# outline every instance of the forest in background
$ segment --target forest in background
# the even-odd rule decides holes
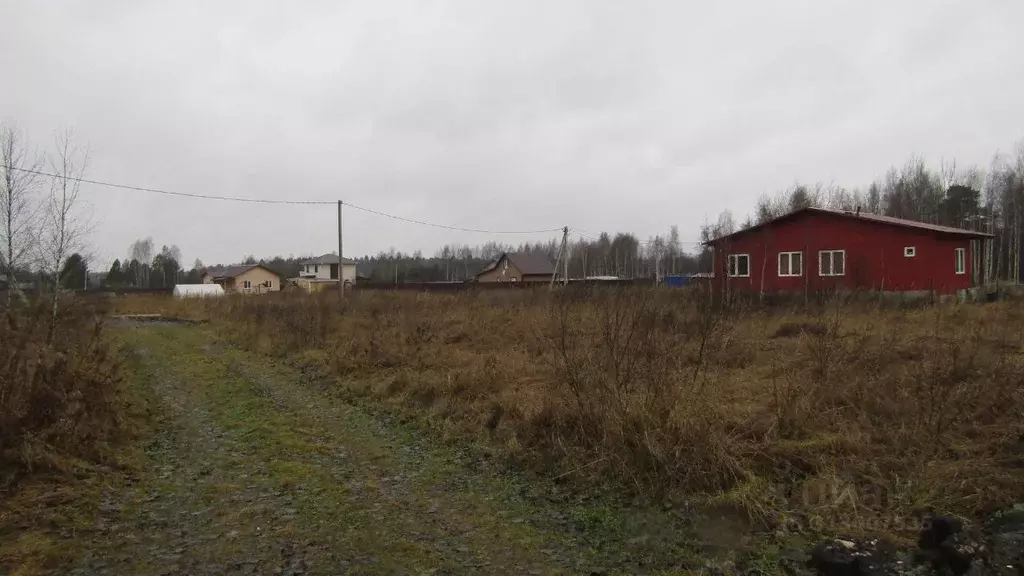
[[[974,166],[960,167],[954,162],[942,163],[938,170],[931,169],[920,156],[912,158],[902,166],[891,168],[884,177],[870,184],[866,190],[848,189],[834,184],[796,185],[775,195],[763,195],[757,202],[753,212],[738,225],[730,213],[723,212],[716,222],[702,227],[701,238],[705,240],[721,236],[771,220],[792,211],[811,206],[838,210],[861,211],[899,218],[991,233],[996,238],[988,244],[985,256],[986,277],[1015,282],[1020,282],[1022,236],[1021,231],[1024,221],[1024,140],[1012,154],[996,154],[988,171]]]
[[[918,156],[892,168],[865,188],[849,188],[833,183],[797,184],[773,194],[761,195],[748,215],[739,220],[727,211],[696,229],[682,234],[676,225],[664,232],[644,239],[630,232],[590,232],[572,229],[569,238],[568,276],[575,278],[596,276],[647,277],[710,271],[710,256],[700,243],[755,225],[808,206],[842,210],[854,210],[993,233],[996,239],[987,246],[986,276],[1019,283],[1022,241],[1021,230],[1024,220],[1024,140],[1009,154],[997,153],[987,169],[944,161],[935,169]],[[152,238],[139,239],[130,244],[126,257],[115,261],[107,271],[90,268],[85,236],[90,225],[68,219],[62,228],[76,232],[57,249],[44,257],[24,248],[25,238],[31,238],[39,223],[34,220],[34,190],[43,185],[42,179],[24,170],[41,167],[41,159],[26,152],[15,131],[5,130],[3,210],[13,217],[3,219],[1,264],[4,283],[60,279],[62,287],[169,288],[178,283],[199,283],[205,266],[198,258],[187,268],[182,262],[181,250],[172,243],[157,248]],[[511,244],[493,240],[479,245],[447,244],[430,253],[389,250],[356,258],[358,275],[362,281],[389,282],[463,281],[471,278],[503,252],[541,252],[555,262],[560,246],[560,233],[545,241]],[[286,278],[297,277],[301,261],[317,255],[263,257],[245,256],[238,263],[263,263]]]
[[[555,262],[561,241],[553,238],[547,242],[509,244],[490,242],[478,246],[460,245],[445,245],[431,256],[425,256],[419,251],[410,254],[393,250],[355,259],[359,280],[375,282],[420,282],[463,281],[469,279],[504,252],[541,252]],[[655,266],[660,266],[660,273],[690,273],[700,271],[699,257],[682,249],[682,243],[670,243],[659,238],[645,242],[628,233],[602,233],[593,240],[582,238],[570,241],[570,277],[609,275],[628,277],[654,276]],[[115,260],[110,269],[91,286],[114,288],[169,288],[177,284],[200,283],[203,270],[207,268],[198,258],[188,270],[180,265],[180,251],[176,245],[164,245],[157,252],[152,238],[138,239],[131,245],[128,258]],[[286,278],[297,278],[303,261],[317,256],[311,255],[263,258],[248,255],[235,264],[262,264]],[[666,239],[678,238],[678,230],[673,226]]]
[[[860,211],[992,233],[996,239],[988,245],[986,257],[987,277],[1020,282],[1022,236],[1021,229],[1024,224],[1024,140],[1009,154],[997,153],[988,169],[958,165],[955,161],[943,162],[936,168],[929,166],[922,157],[912,157],[901,166],[895,166],[864,188],[849,188],[833,183],[797,184],[773,194],[762,195],[756,202],[751,213],[738,222],[728,210],[685,236],[674,225],[664,234],[643,239],[630,232],[592,234],[571,230],[569,246],[569,277],[596,276],[646,277],[711,271],[710,253],[700,243],[812,206],[837,210]],[[542,252],[555,261],[561,241],[555,235],[548,241],[513,245],[494,241],[479,245],[444,245],[429,257],[418,251],[410,254],[392,250],[357,259],[359,276],[378,282],[460,281],[468,279],[503,252]],[[297,274],[297,261],[278,257],[266,261],[272,268]]]

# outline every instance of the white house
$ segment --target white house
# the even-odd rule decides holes
[[[338,267],[339,257],[335,254],[326,254],[319,257],[300,262],[299,278],[295,279],[297,284],[310,291],[316,291],[326,284],[337,283],[338,279]],[[346,285],[351,286],[356,283],[356,261],[344,258],[342,268],[343,280]]]

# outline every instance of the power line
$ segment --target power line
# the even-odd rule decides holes
[[[160,189],[128,185],[68,176],[68,180],[95,185],[127,190],[181,197],[238,202],[266,204],[316,205],[335,205],[337,201],[294,200],[260,199],[172,191]],[[460,227],[433,223],[404,217],[359,206],[343,201],[344,205],[354,209],[399,221],[444,229],[467,232],[494,234],[534,234],[560,231],[561,228],[525,231],[498,231]],[[16,170],[28,173],[55,178],[64,178],[64,176],[53,173],[16,167],[10,167]]]
[[[598,238],[585,234],[578,230],[574,229],[571,231],[582,237],[589,240],[594,241],[598,241]]]
[[[271,204],[314,205],[332,205],[337,202],[329,201],[289,200],[261,199],[234,197],[173,191],[127,185],[93,180],[84,178],[67,176],[35,170],[15,167],[10,168],[28,173],[55,178],[65,178],[72,181],[114,188],[173,196],[226,201]]]
[[[369,213],[400,221],[433,227],[451,230],[476,233],[497,234],[536,234],[554,232],[560,232],[562,228],[522,231],[500,231],[481,229],[468,228],[434,223],[407,218],[362,207],[344,201],[345,206]]]
[[[11,166],[12,169],[27,173],[53,178],[65,178],[72,181],[100,186],[162,195],[200,199],[275,205],[335,205],[337,201],[261,199],[172,191],[154,188],[136,186],[62,175],[54,173]],[[505,234],[537,234],[559,232],[562,227],[536,230],[506,231],[472,228],[440,224],[409,218],[372,209],[349,203],[343,202],[345,206],[368,213],[398,221],[454,231],[500,235]],[[585,233],[586,231],[577,229],[572,231],[594,242],[598,239]],[[684,244],[698,245],[702,242],[680,242]],[[649,244],[653,242],[637,239],[640,244]]]

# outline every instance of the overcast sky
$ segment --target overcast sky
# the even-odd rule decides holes
[[[1024,3],[1019,0],[946,2],[936,0],[695,2],[618,0],[396,1],[339,2],[84,0],[76,2],[0,0],[0,120],[16,123],[38,146],[50,145],[54,129],[70,126],[91,150],[89,178],[178,191],[252,197],[345,201],[403,216],[473,228],[528,230],[562,227],[631,231],[645,238],[679,224],[683,240],[696,240],[700,224],[726,210],[746,215],[759,195],[802,181],[829,181],[861,187],[913,154],[987,166],[996,150],[1009,150],[1024,134]],[[123,255],[136,237],[180,246],[186,264],[238,261],[245,255],[326,253],[336,248],[336,209],[331,206],[268,206],[184,199],[87,186],[82,189],[96,222],[91,249],[103,264]],[[459,233],[400,223],[348,209],[345,216],[347,257],[394,248],[429,253],[445,242],[520,241],[523,237]]]

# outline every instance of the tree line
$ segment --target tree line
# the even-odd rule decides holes
[[[987,277],[1020,282],[1024,220],[1024,141],[1010,154],[996,154],[988,169],[943,162],[936,170],[918,156],[890,170],[863,189],[823,183],[795,185],[771,195],[762,195],[739,225],[728,210],[699,228],[699,240],[703,242],[774,219],[789,212],[811,206],[842,210],[854,210],[992,233],[995,239],[986,246],[985,263]],[[15,127],[0,126],[0,275],[11,299],[26,285],[78,288],[88,286],[85,238],[92,226],[78,199],[79,183],[88,163],[88,151],[77,147],[69,130],[58,134],[50,151],[32,148]],[[572,233],[568,243],[568,273],[571,278],[602,276],[649,277],[710,271],[710,252],[702,246],[682,240],[677,225],[665,232],[642,240],[631,232]],[[357,258],[357,271],[362,281],[387,282],[466,281],[505,252],[543,253],[553,263],[561,257],[561,234],[547,240],[514,244],[492,241],[477,245],[445,244],[427,257],[420,251],[405,253],[393,249]],[[180,248],[166,243],[157,251],[152,237],[133,241],[125,258],[116,260],[106,272],[103,285],[113,288],[170,288],[179,283],[199,283],[206,268],[199,259],[187,270],[182,265]],[[260,259],[248,254],[240,262],[246,264],[262,263],[285,278],[298,277],[302,263],[311,256],[278,256]]]
[[[699,271],[699,256],[685,250],[676,225],[664,236],[655,236],[645,241],[628,232],[609,233],[604,231],[593,238],[572,233],[568,245],[568,271],[571,278],[602,276],[635,277],[652,277],[656,274],[690,273]],[[560,235],[545,241],[523,242],[516,244],[492,241],[477,245],[457,244],[446,244],[427,257],[420,251],[405,253],[393,249],[357,259],[357,270],[362,279],[374,282],[426,282],[471,280],[479,272],[504,253],[543,253],[553,264],[560,259],[561,241]]]
[[[505,252],[542,253],[554,264],[560,251],[561,239],[553,237],[546,241],[524,242],[515,244],[492,241],[477,245],[459,244],[446,244],[429,256],[418,250],[410,253],[392,249],[354,259],[360,281],[379,283],[410,282],[456,282],[469,280]],[[593,239],[577,236],[569,241],[569,273],[571,277],[598,276],[651,276],[658,274],[698,272],[699,256],[686,251],[679,239],[678,227],[673,226],[665,237],[657,236],[643,242],[632,233],[601,233]],[[180,253],[175,245],[165,245],[155,257],[151,237],[132,243],[129,258],[114,262],[103,284],[110,287],[164,288],[179,283],[199,283],[206,268],[199,259],[188,271],[179,267]],[[304,262],[315,256],[276,256],[267,258],[245,255],[237,264],[262,264],[285,278],[297,278]]]
[[[711,253],[702,243],[774,219],[796,210],[811,207],[864,212],[991,233],[995,238],[986,244],[985,277],[1020,282],[1024,220],[1024,140],[1010,154],[996,153],[987,170],[974,166],[960,166],[954,161],[941,163],[937,169],[929,166],[922,157],[913,157],[900,166],[892,167],[865,188],[851,188],[832,183],[797,184],[773,194],[764,194],[755,202],[752,212],[738,224],[730,211],[723,211],[715,222],[707,222],[699,228],[699,243],[691,244],[681,240],[678,226],[672,226],[668,233],[643,240],[630,232],[600,233],[595,236],[575,234],[569,243],[568,269],[570,278],[599,276],[648,277],[711,271]],[[546,242],[512,245],[493,241],[479,246],[446,245],[426,259],[420,252],[405,254],[393,250],[359,259],[359,273],[377,281],[428,281],[468,279],[503,252],[541,252],[554,262],[560,250],[560,240],[554,237]]]
[[[178,284],[192,284],[201,283],[203,264],[198,259],[191,270],[183,270],[181,264],[181,252],[177,245],[164,245],[154,256],[154,240],[150,237],[134,241],[130,246],[127,259],[115,259],[100,285],[107,288],[134,288],[169,289]]]

